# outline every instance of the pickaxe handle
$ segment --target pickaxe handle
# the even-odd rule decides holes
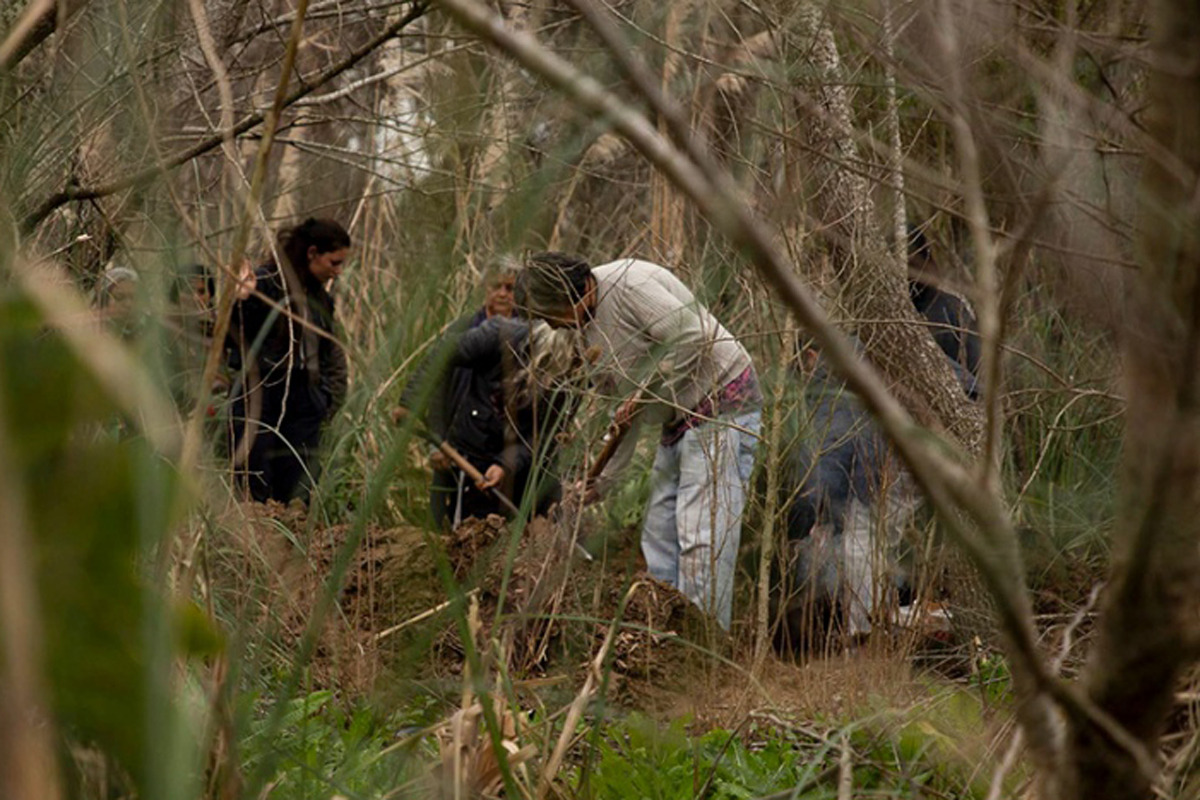
[[[467,459],[447,441],[443,439],[418,420],[414,420],[414,430],[419,436],[435,446],[457,467],[465,473],[477,485],[485,480],[484,475]],[[519,509],[505,494],[495,487],[488,489],[504,507],[513,514],[519,513]],[[397,422],[409,414],[405,411],[397,417]]]
[[[584,479],[584,486],[591,486],[600,476],[619,448],[622,442],[633,425],[633,418],[631,418],[622,425],[615,422],[610,426],[602,448],[586,472]]]
[[[478,485],[485,480],[484,475],[448,442],[444,440],[436,443],[440,451],[444,454],[473,481]],[[513,514],[519,513],[517,506],[501,491],[494,486],[488,489],[502,505]]]

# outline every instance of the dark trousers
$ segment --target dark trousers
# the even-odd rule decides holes
[[[296,497],[307,498],[319,474],[318,455],[325,412],[310,389],[303,373],[294,372],[292,381],[286,392],[282,383],[262,387],[262,411],[259,420],[250,420],[249,424],[255,433],[245,464],[236,467],[236,477],[246,485],[252,498],[260,503],[272,499],[285,503]],[[235,452],[247,428],[245,416],[245,398],[239,398],[234,404],[232,418]]]

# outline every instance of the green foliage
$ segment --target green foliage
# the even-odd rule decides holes
[[[145,440],[127,435],[131,426],[109,402],[87,368],[57,335],[44,329],[36,312],[24,299],[11,293],[0,298],[0,408],[15,480],[5,488],[24,507],[41,618],[44,665],[52,703],[64,735],[73,743],[99,747],[127,773],[142,797],[163,797],[194,777],[195,744],[169,686],[172,661],[180,654],[211,654],[221,649],[220,639],[205,617],[189,604],[175,609],[146,577],[156,572],[145,556],[153,553],[169,530],[178,489],[175,473]]]
[[[1011,702],[1013,695],[1012,677],[1007,660],[1003,655],[993,652],[978,659],[976,663],[976,671],[972,676],[971,682],[987,706],[992,707]]]
[[[578,796],[592,798],[667,800],[702,797],[711,800],[743,800],[792,790],[797,798],[832,798],[838,796],[836,783],[843,746],[851,747],[854,790],[869,791],[891,796],[922,796],[924,786],[936,791],[961,791],[961,779],[945,757],[950,734],[930,724],[913,723],[880,731],[869,726],[830,732],[826,737],[789,735],[775,728],[764,731],[732,732],[718,728],[696,738],[687,735],[687,720],[676,720],[664,728],[637,714],[608,728],[601,737],[594,767],[576,774]]]
[[[321,690],[290,699],[277,725],[263,709],[254,714],[241,744],[244,772],[254,774],[265,764],[269,768],[264,785],[271,786],[271,796],[283,800],[326,798],[335,793],[353,797],[379,797],[409,784],[418,785],[437,750],[430,738],[417,735],[430,721],[431,704],[418,705],[406,711],[383,717],[366,706],[349,710],[340,707],[331,691]],[[260,705],[247,695],[242,700],[250,705]]]
[[[1114,489],[1119,468],[1123,422],[1122,405],[1116,398],[1117,351],[1114,342],[1070,322],[1056,309],[1035,307],[1023,316],[1023,325],[1014,337],[1016,349],[1006,362],[1011,386],[1018,387],[1007,399],[1006,477],[1018,501],[1013,515],[1022,532],[1022,548],[1032,588],[1047,600],[1049,610],[1057,610],[1065,602],[1068,608],[1082,602],[1102,573],[1115,520],[1118,494]]]

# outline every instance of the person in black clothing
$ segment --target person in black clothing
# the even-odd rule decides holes
[[[472,356],[478,349],[469,344],[464,352],[459,352],[459,338],[490,320],[512,317],[515,271],[500,265],[488,276],[484,303],[478,310],[455,321],[447,330],[442,341],[421,364],[403,392],[400,406],[392,410],[393,420],[398,423],[410,408],[425,408],[424,421],[433,436],[449,443],[466,456],[486,477],[485,484],[474,487],[440,450],[434,448],[429,456],[432,475],[430,494],[431,511],[435,525],[441,527],[449,520],[454,524],[468,516],[482,517],[499,511],[499,503],[488,490],[493,487],[505,489],[501,484],[505,476],[496,456],[504,439],[504,424],[493,400],[499,396],[499,363],[476,363]],[[498,354],[500,341],[498,326],[490,337]]]
[[[434,450],[431,489],[431,510],[435,526],[456,525],[469,516],[480,517],[505,511],[491,490],[493,486],[519,506],[534,481],[534,513],[543,513],[559,495],[559,486],[546,467],[552,462],[556,434],[575,395],[561,380],[576,365],[575,351],[570,334],[555,332],[547,326],[497,314],[481,319],[478,314],[459,320],[417,370],[405,389],[395,416],[398,421],[410,409],[426,409],[425,419],[433,436],[448,442],[485,476],[483,482],[475,484]]]
[[[337,221],[311,218],[280,233],[278,239],[279,261],[271,261],[255,270],[239,289],[240,300],[234,310],[230,330],[235,385],[232,393],[233,461],[236,475],[247,484],[252,499],[262,502],[271,499],[286,502],[297,496],[306,496],[319,471],[315,459],[320,443],[322,425],[341,407],[347,393],[347,365],[345,352],[335,339],[334,300],[324,286],[340,274],[351,245],[350,236]]]
[[[782,609],[786,632],[792,645],[806,641],[825,610],[851,640],[868,635],[879,612],[876,605],[893,590],[881,579],[894,568],[893,558],[903,529],[915,509],[916,495],[911,481],[890,444],[858,396],[830,368],[812,343],[802,349],[804,372],[803,401],[786,423],[790,433],[798,437],[801,445],[787,450],[781,481],[781,498],[787,511],[787,530],[792,563],[792,593]]]
[[[980,371],[981,347],[975,314],[964,298],[948,289],[940,278],[940,272],[927,240],[919,227],[910,224],[908,230],[908,265],[910,297],[917,311],[931,323],[929,327],[936,342],[949,358],[963,388],[970,398],[977,399],[983,394]]]

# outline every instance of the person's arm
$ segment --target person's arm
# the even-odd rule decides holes
[[[401,394],[398,406],[409,412],[417,413],[437,436],[444,437],[447,431],[449,393],[451,345],[444,339],[431,348],[418,363]],[[393,418],[398,421],[404,416],[393,412]]]
[[[348,393],[348,364],[346,352],[341,344],[323,336],[319,343],[320,353],[321,374],[320,376],[321,390],[325,393],[328,404],[326,419],[331,419],[344,404]]]
[[[691,409],[678,399],[689,383],[697,379],[703,359],[711,345],[712,332],[706,330],[705,321],[700,313],[698,301],[685,302],[656,279],[644,279],[625,289],[620,296],[613,295],[609,302],[621,302],[623,320],[641,337],[651,359],[655,362],[652,374],[643,377],[643,386],[650,385],[654,394],[643,399],[641,391],[624,399],[614,415],[618,422],[629,422],[629,428],[608,464],[594,483],[596,499],[605,496],[616,483],[620,475],[632,460],[644,413],[633,414],[634,409],[649,403],[682,411]],[[628,370],[636,365],[624,365]]]
[[[409,412],[417,413],[435,435],[445,438],[449,422],[450,384],[453,374],[449,363],[460,334],[470,326],[470,317],[463,317],[454,321],[442,334],[440,340],[433,344],[417,364],[401,393],[398,409],[393,410],[393,419],[398,422]],[[405,410],[404,414],[397,413],[400,408]]]
[[[479,325],[460,333],[455,339],[450,359],[450,366],[472,368],[492,366],[499,360],[506,357],[505,347],[514,355],[523,352],[528,336],[528,324],[523,321],[500,317],[494,317]]]
[[[226,350],[235,356],[231,365],[238,369],[248,369],[251,361],[259,358],[271,334],[269,328],[279,323],[282,314],[267,302],[264,297],[278,303],[282,297],[281,277],[271,264],[256,269],[249,277],[239,274],[226,342]]]
[[[267,318],[270,309],[258,296],[251,296],[235,301],[231,313],[228,337],[229,347],[239,347],[243,341],[248,349],[257,337]]]

